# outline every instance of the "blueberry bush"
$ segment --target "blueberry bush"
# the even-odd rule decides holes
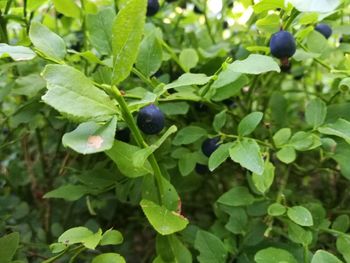
[[[151,262],[156,263],[226,263],[350,263],[350,255],[350,6],[350,0],[190,0],[0,0],[0,263],[85,263]]]

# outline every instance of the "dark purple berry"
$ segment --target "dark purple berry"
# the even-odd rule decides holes
[[[146,134],[156,134],[163,130],[163,129],[165,125],[165,119],[164,115],[158,107],[153,104],[150,105],[145,107],[140,110],[138,115],[137,118],[137,124],[140,130]]]
[[[146,15],[149,16],[154,16],[159,10],[160,6],[158,0],[148,0],[147,11]]]
[[[282,30],[272,35],[270,42],[270,50],[272,55],[278,58],[283,59],[293,56],[296,51],[296,45],[295,40],[292,34],[286,31]]]
[[[195,171],[199,174],[204,175],[209,173],[210,172],[207,165],[205,165],[197,163],[195,167]]]
[[[126,127],[126,128],[121,129],[116,131],[115,135],[115,139],[121,141],[126,142],[126,143],[130,142],[130,133],[131,133],[129,128]]]
[[[206,155],[208,157],[212,156],[210,155],[221,145],[219,144],[220,138],[218,137],[214,137],[216,138],[209,138],[203,141],[201,148],[204,155]]]
[[[330,26],[326,24],[321,24],[323,23],[319,24],[315,26],[315,30],[322,34],[327,40],[332,34],[332,30]]]

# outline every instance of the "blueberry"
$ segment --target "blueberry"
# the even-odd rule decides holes
[[[116,131],[115,135],[115,139],[121,141],[128,143],[130,140],[130,133],[131,133],[129,128],[126,127],[126,128],[121,129]]]
[[[210,172],[207,165],[205,165],[197,163],[195,167],[195,171],[199,174],[204,175],[209,173]]]
[[[296,45],[295,40],[291,33],[290,33],[286,31],[282,30],[272,35],[270,42],[270,50],[272,55],[276,57],[281,59],[286,58],[293,56],[296,50]]]
[[[148,0],[147,11],[146,15],[149,16],[154,16],[159,10],[159,6],[160,8],[158,0]]]
[[[328,39],[332,34],[332,30],[330,26],[326,24],[321,24],[323,23],[319,24],[315,26],[315,30],[322,34],[324,37]]]
[[[165,119],[164,115],[160,110],[158,107],[153,104],[150,105],[145,107],[140,110],[137,119],[137,124],[140,130],[146,134],[156,134],[163,130],[163,129],[165,125]]]
[[[203,141],[201,148],[204,155],[206,155],[208,157],[218,148],[220,144],[219,145],[220,138],[218,137],[214,137],[216,138],[209,138]]]

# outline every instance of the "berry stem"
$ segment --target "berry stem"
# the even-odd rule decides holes
[[[111,89],[112,94],[119,104],[125,121],[128,125],[134,137],[136,142],[141,148],[145,148],[149,147],[145,141],[133,117],[123,96],[120,91],[116,86],[112,86]],[[158,196],[160,204],[162,206],[164,195],[164,191],[162,179],[163,177],[157,161],[153,153],[147,158],[153,170],[157,186]]]

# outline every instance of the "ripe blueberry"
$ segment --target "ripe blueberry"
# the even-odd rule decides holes
[[[195,167],[195,171],[199,174],[204,175],[210,172],[207,165],[205,165],[197,163]]]
[[[218,137],[214,137],[216,138],[209,138],[203,141],[201,148],[204,155],[207,155],[205,156],[210,157],[213,152],[218,148],[220,144],[219,145],[220,138]]]
[[[282,30],[272,35],[270,42],[270,50],[272,55],[276,57],[281,59],[288,58],[294,55],[294,54],[296,50],[296,44],[294,38],[291,33],[290,33],[286,31]]]
[[[326,24],[321,24],[323,23],[316,25],[315,30],[322,34],[327,40],[331,35],[332,33],[332,30],[330,26]]]
[[[146,134],[156,134],[160,132],[164,128],[165,124],[165,119],[164,115],[160,110],[158,107],[153,104],[150,105],[145,107],[140,110],[137,119],[137,124],[140,130]]]
[[[147,11],[146,15],[149,16],[153,16],[158,12],[160,5],[159,7],[159,3],[158,0],[148,0]]]
[[[116,131],[115,135],[115,139],[121,141],[128,143],[130,140],[130,133],[131,133],[129,128],[126,127],[126,128],[121,129]]]

